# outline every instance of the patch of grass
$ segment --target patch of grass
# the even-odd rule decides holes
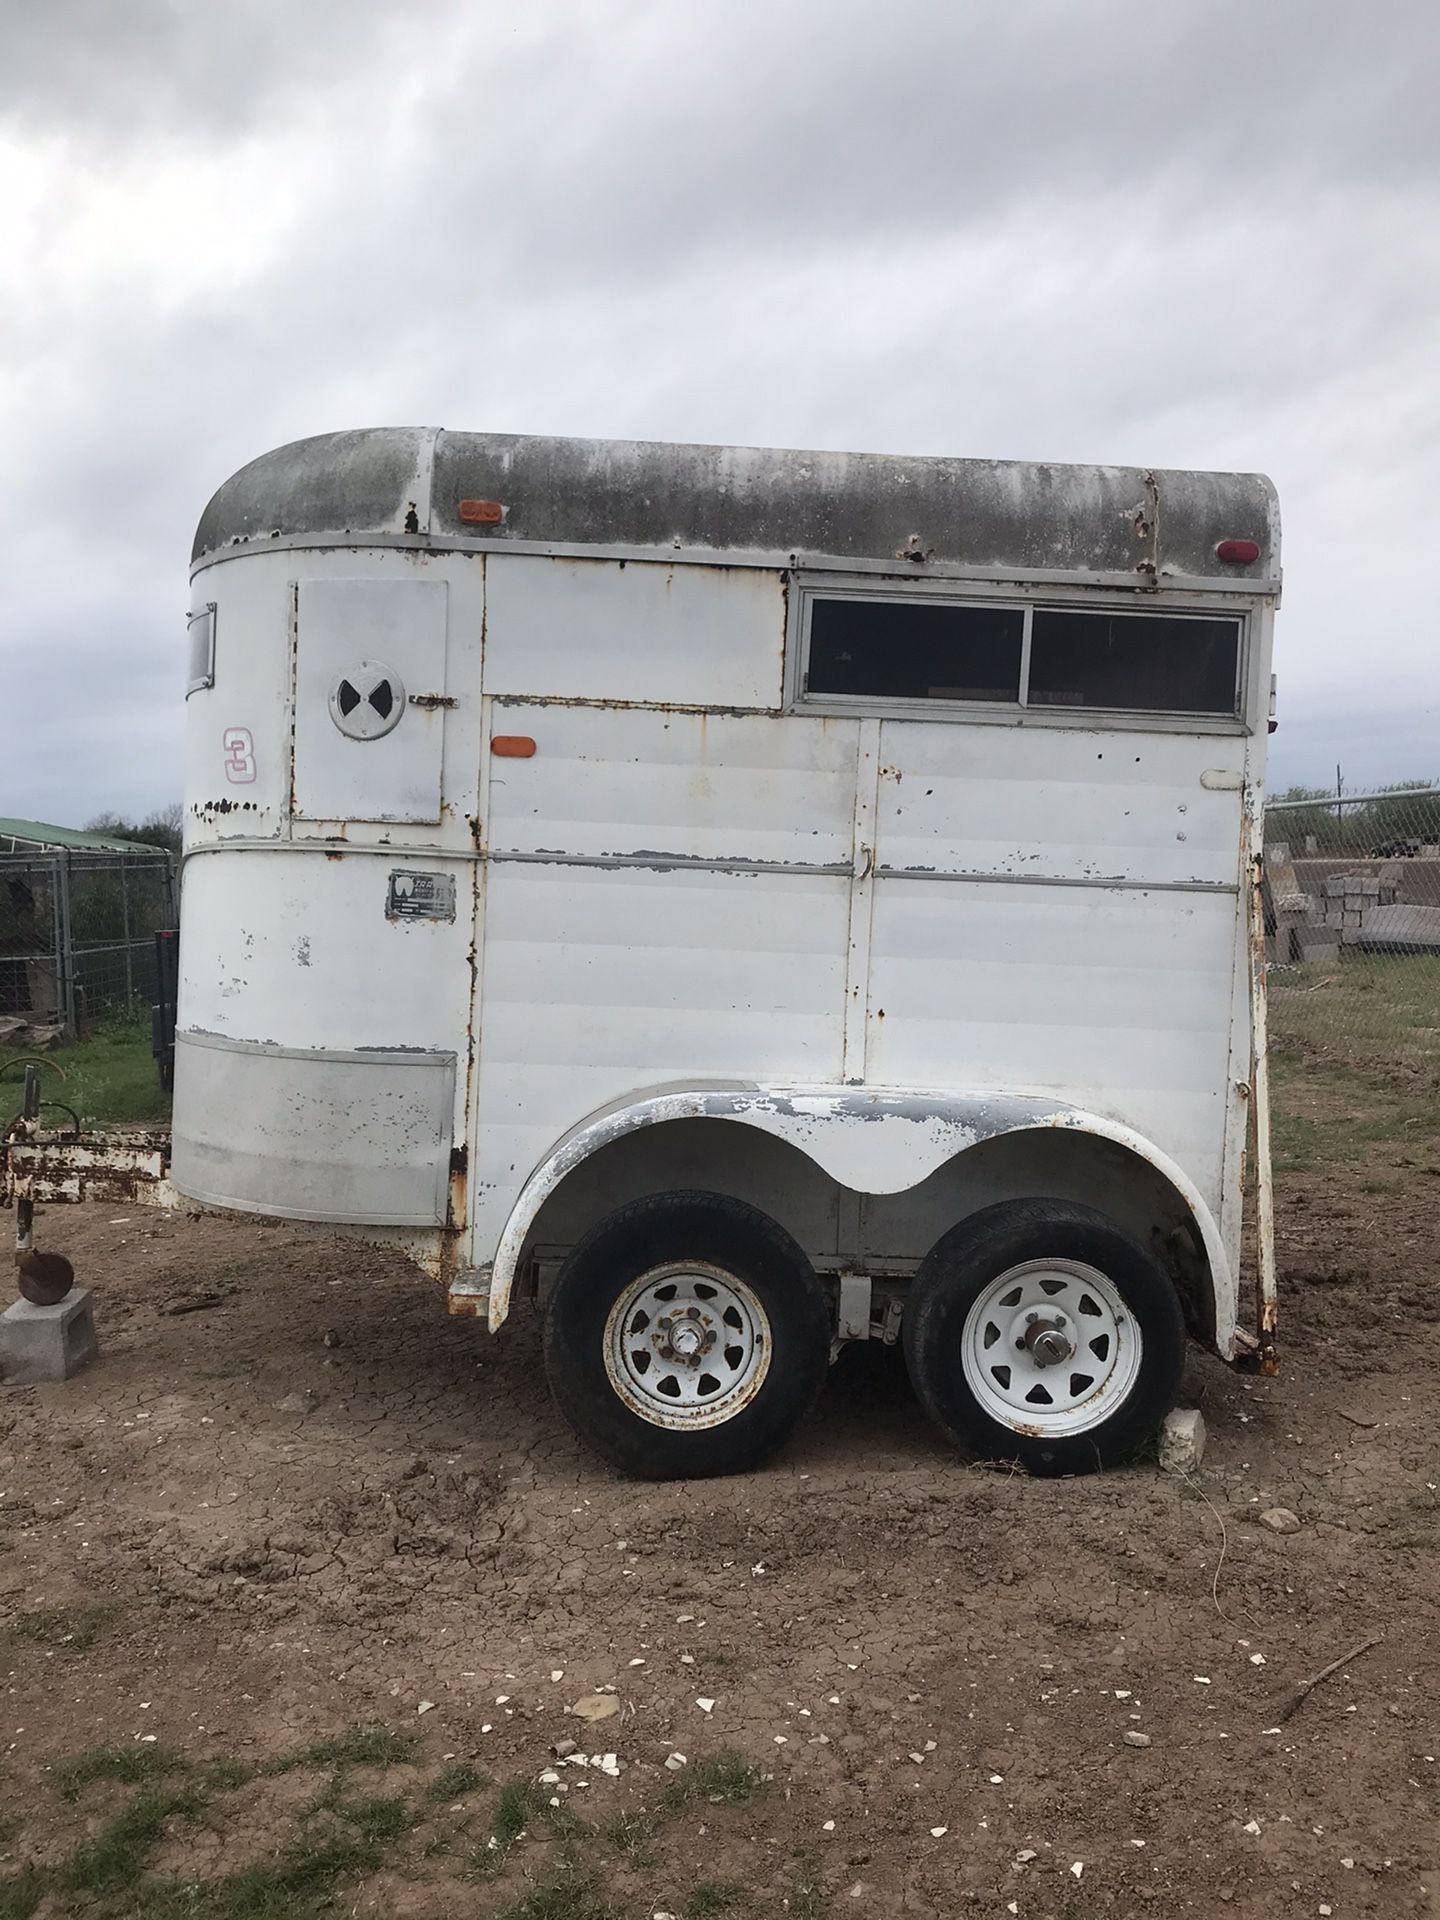
[[[745,1895],[742,1883],[731,1881],[718,1882],[708,1881],[698,1883],[687,1899],[685,1907],[686,1920],[709,1920],[709,1917],[731,1911]]]
[[[667,1787],[661,1805],[664,1812],[672,1814],[697,1801],[703,1800],[715,1804],[737,1804],[753,1797],[763,1790],[765,1783],[759,1770],[733,1752],[726,1751],[693,1763]]]
[[[471,1870],[480,1878],[493,1878],[502,1870],[510,1851],[533,1822],[541,1818],[546,1810],[546,1798],[537,1784],[523,1779],[513,1779],[501,1787],[492,1817],[490,1835],[485,1843],[475,1848],[471,1858]]]
[[[531,1822],[544,1812],[545,1798],[537,1784],[517,1779],[506,1783],[500,1791],[492,1821],[492,1833],[502,1847],[512,1845],[528,1827]]]
[[[340,1801],[335,1804],[335,1811],[352,1826],[365,1845],[378,1846],[400,1838],[417,1824],[417,1816],[399,1796],[372,1796],[353,1801]]]
[[[92,1646],[101,1628],[117,1611],[111,1604],[98,1604],[75,1611],[57,1608],[32,1609],[18,1615],[10,1622],[11,1630],[17,1637],[35,1644],[51,1648],[63,1647],[82,1652]]]
[[[653,1865],[655,1833],[653,1824],[642,1816],[625,1811],[609,1823],[604,1835],[612,1846],[633,1865],[646,1866]]]
[[[831,1903],[816,1868],[809,1861],[801,1863],[797,1869],[788,1894],[787,1910],[792,1920],[823,1920],[830,1911]]]
[[[91,1035],[48,1056],[64,1072],[65,1081],[50,1073],[44,1074],[44,1097],[64,1102],[75,1110],[84,1128],[121,1123],[138,1124],[164,1121],[170,1113],[170,1098],[160,1087],[155,1063],[150,1051],[150,1028],[147,1020],[115,1020]]]
[[[249,1783],[260,1771],[256,1766],[240,1761],[224,1759],[203,1764],[198,1771],[206,1790],[231,1791]]]
[[[145,1790],[121,1814],[107,1824],[94,1839],[81,1845],[65,1860],[55,1875],[57,1885],[66,1891],[96,1895],[115,1894],[133,1887],[165,1833],[167,1823],[174,1818],[195,1818],[204,1803],[202,1797],[192,1789],[168,1792]]]
[[[453,1801],[475,1791],[487,1783],[486,1779],[477,1768],[467,1763],[456,1763],[444,1769],[430,1784],[426,1791],[429,1800],[441,1803]]]
[[[300,1767],[364,1767],[385,1768],[413,1760],[416,1744],[413,1736],[395,1733],[379,1725],[353,1727],[336,1737],[320,1740],[292,1754],[270,1762],[263,1770],[269,1774],[283,1774]]]
[[[131,1748],[90,1749],[54,1770],[54,1781],[61,1796],[68,1801],[75,1801],[84,1787],[98,1781],[144,1784],[166,1776],[188,1771],[188,1762],[159,1746],[136,1746]]]
[[[212,1882],[145,1888],[143,1903],[136,1909],[135,1920],[305,1920],[321,1911],[341,1878],[378,1869],[386,1857],[380,1846],[359,1836],[338,1832],[316,1839],[303,1839],[274,1857]]]
[[[46,1890],[46,1876],[38,1869],[28,1866],[18,1874],[0,1880],[0,1920],[29,1920],[36,1911]]]
[[[497,1920],[627,1920],[622,1910],[606,1895],[592,1874],[567,1872],[535,1887],[502,1908]]]

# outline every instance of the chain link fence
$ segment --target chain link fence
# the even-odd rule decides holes
[[[1358,795],[1302,792],[1271,801],[1265,815],[1266,922],[1271,1046],[1285,1088],[1285,1074],[1327,1072],[1330,1085],[1351,1102],[1360,1125],[1398,1095],[1422,1096],[1440,1089],[1440,786],[1409,784]]]
[[[23,1019],[33,1037],[49,1030],[73,1036],[97,1021],[119,1014],[135,1017],[147,1011],[157,997],[156,930],[176,925],[174,868],[168,854],[138,847],[134,854],[80,850],[32,849],[0,853],[0,1018],[10,1026]]]

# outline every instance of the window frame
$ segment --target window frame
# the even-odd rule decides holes
[[[917,580],[901,577],[799,573],[791,576],[784,698],[786,711],[857,717],[867,716],[951,723],[1054,726],[1238,735],[1253,730],[1248,715],[1254,637],[1253,604],[1236,605],[1234,595],[1138,593],[1133,597],[1082,586],[1027,587],[988,583],[971,589],[949,580]],[[813,606],[817,599],[923,601],[956,606],[1013,610],[1018,604],[1024,611],[1017,696],[1014,700],[962,700],[811,692],[807,688]],[[1228,713],[1170,709],[1028,704],[1033,618],[1037,610],[1114,615],[1234,620],[1238,626],[1234,709]]]
[[[215,662],[217,611],[217,603],[213,600],[187,613],[187,645],[188,649],[186,699],[196,692],[214,687],[215,681]],[[198,659],[197,638],[204,649],[203,661]],[[201,636],[197,636],[195,629],[199,622],[205,623]]]

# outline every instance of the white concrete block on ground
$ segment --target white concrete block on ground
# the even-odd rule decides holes
[[[0,1315],[0,1377],[6,1387],[62,1381],[71,1377],[96,1356],[98,1349],[89,1289],[77,1286],[60,1302],[52,1306],[38,1306],[20,1299]]]
[[[1182,1474],[1196,1470],[1203,1458],[1206,1440],[1206,1430],[1202,1414],[1196,1409],[1173,1409],[1166,1417],[1161,1433],[1158,1464],[1163,1472]]]

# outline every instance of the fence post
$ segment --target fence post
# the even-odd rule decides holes
[[[77,1026],[70,903],[70,857],[67,851],[56,855],[56,893],[58,934],[57,967],[61,1012],[66,1035],[72,1040],[77,1037]]]
[[[126,1006],[127,1015],[134,1015],[134,1002],[133,961],[131,943],[131,930],[126,856],[122,856],[119,862],[122,914],[122,931],[124,943]]]

